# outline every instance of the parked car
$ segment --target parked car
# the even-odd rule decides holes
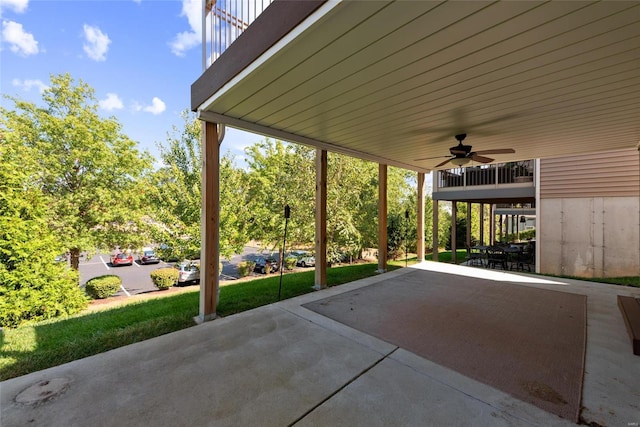
[[[138,260],[140,264],[156,264],[160,262],[160,260],[156,254],[153,250],[145,250],[138,256]]]
[[[183,261],[175,266],[178,270],[179,273],[177,281],[177,285],[183,285],[189,283],[200,283],[200,261]]]
[[[315,266],[315,257],[313,256],[305,256],[307,257],[303,257],[296,263],[301,267],[311,267]]]
[[[315,258],[310,252],[306,251],[302,251],[298,250],[299,251],[292,251],[287,255],[286,259],[291,258],[296,258],[296,265],[302,267],[315,266]]]
[[[124,253],[120,252],[122,253],[117,253],[111,256],[111,265],[115,267],[115,266],[132,265],[134,261],[132,255]]]
[[[310,267],[315,266],[315,258],[313,255],[309,254],[305,254],[300,256],[297,261],[296,264],[297,265],[304,268],[305,267]]]
[[[269,257],[259,256],[254,259],[255,264],[254,271],[259,273],[266,274],[266,265],[269,264],[270,266],[270,272],[278,271],[278,264],[279,264],[277,259],[273,257]]]

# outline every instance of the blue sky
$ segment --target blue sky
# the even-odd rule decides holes
[[[181,126],[180,113],[190,107],[190,86],[202,73],[200,16],[201,0],[0,0],[2,28],[0,48],[0,92],[37,103],[41,98],[41,92],[49,83],[51,74],[70,73],[74,79],[81,79],[95,89],[95,95],[100,103],[99,113],[106,117],[114,115],[123,126],[123,132],[139,144],[139,148],[150,151],[157,158],[157,142],[164,142],[173,125]],[[228,128],[222,147],[223,152],[229,150],[235,155],[238,163],[242,164],[243,148],[265,137]],[[12,104],[2,98],[2,105],[9,108]]]

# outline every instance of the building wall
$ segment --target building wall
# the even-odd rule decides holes
[[[539,202],[540,228],[536,236],[540,247],[539,271],[543,273],[567,275],[582,277],[640,276],[640,155],[638,150],[631,149],[559,159],[542,159],[540,163],[540,197]]]

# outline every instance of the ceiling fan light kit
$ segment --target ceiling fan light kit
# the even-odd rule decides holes
[[[466,157],[458,157],[450,159],[450,163],[451,163],[456,166],[463,166],[467,164],[471,161],[471,159]]]

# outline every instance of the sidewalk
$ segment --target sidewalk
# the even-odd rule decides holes
[[[571,423],[392,345],[352,329],[301,307],[305,303],[362,287],[383,280],[401,281],[403,275],[416,269],[436,270],[443,274],[486,276],[492,280],[516,280],[524,285],[588,294],[588,317],[586,370],[583,391],[583,417],[586,421],[611,426],[640,422],[640,359],[632,354],[630,343],[615,301],[616,294],[640,295],[640,290],[572,280],[557,282],[521,275],[429,262],[418,265],[317,292],[206,323],[125,347],[0,383],[1,426],[166,426],[189,425],[242,426],[337,426],[443,425],[540,426],[567,425]]]

